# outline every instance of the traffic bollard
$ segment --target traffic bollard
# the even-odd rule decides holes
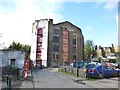
[[[11,90],[11,75],[10,75],[8,76],[7,77],[7,90]]]

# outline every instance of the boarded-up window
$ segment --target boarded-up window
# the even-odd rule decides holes
[[[53,51],[59,51],[59,46],[57,45],[53,45]]]
[[[54,36],[53,38],[53,42],[59,42],[59,37],[58,36]]]
[[[76,54],[76,46],[73,46],[73,50],[72,48],[74,54]]]
[[[54,29],[54,34],[59,34],[59,29]]]

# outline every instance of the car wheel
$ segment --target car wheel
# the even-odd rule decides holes
[[[99,75],[100,79],[103,79],[103,74],[101,72]]]

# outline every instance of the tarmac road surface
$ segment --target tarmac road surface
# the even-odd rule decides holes
[[[69,76],[61,72],[59,72],[55,69],[51,69],[45,68],[47,69],[37,69],[33,71],[33,75],[34,77],[33,82],[28,81],[24,82],[23,83],[21,88],[95,88],[93,89],[100,88],[111,88],[111,90],[115,90],[113,89],[118,88],[118,80],[117,78],[105,79],[101,79],[97,80],[89,81],[88,80],[82,81],[78,78]]]

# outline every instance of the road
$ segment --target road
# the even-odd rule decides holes
[[[106,90],[108,87],[108,90],[118,90],[115,88],[118,88],[118,84],[119,84],[120,87],[120,82],[118,83],[118,79],[116,78],[105,79],[91,80],[93,81],[89,80],[85,80],[81,81],[81,79],[79,78],[74,77],[70,75],[60,72],[59,72],[55,69],[45,68],[47,69],[34,69],[33,72],[33,78],[34,76],[33,80],[25,80],[20,83],[20,84],[15,86],[14,88],[84,88],[82,89],[87,88],[89,88],[89,90],[98,90],[99,88],[104,88]],[[18,84],[21,81],[17,81]],[[77,81],[75,80],[80,80],[80,81],[75,82]],[[15,82],[14,82],[15,84],[17,83]],[[1,81],[0,83],[2,83]],[[104,89],[100,89],[102,90]]]
[[[22,84],[22,88],[28,87],[30,88],[34,88],[32,87],[37,88],[95,88],[93,89],[98,88],[113,88],[110,90],[117,88],[118,88],[118,79],[116,78],[107,79],[103,79],[92,81],[85,80],[85,81],[76,82],[73,80],[76,80],[76,78],[74,78],[65,74],[61,72],[59,72],[53,69],[38,69],[34,71],[33,72],[34,79],[32,84],[32,82],[29,82],[27,81]]]
[[[39,69],[33,72],[34,79],[34,83],[33,81],[34,84],[35,89],[36,88],[89,88],[87,86],[80,84],[74,82],[71,78],[66,75],[65,75],[60,72],[54,71],[56,70],[44,69]],[[32,87],[30,88],[34,87],[31,85],[27,86],[29,84],[26,85],[24,84],[25,87]]]

